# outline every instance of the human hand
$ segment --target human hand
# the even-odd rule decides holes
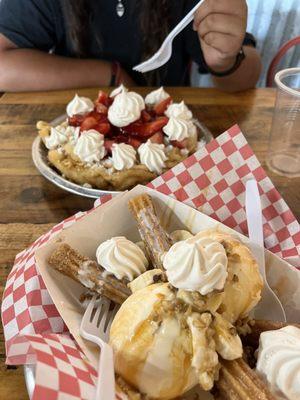
[[[198,34],[206,64],[213,70],[217,72],[225,71],[231,68],[234,64],[238,53],[242,46],[246,30],[247,22],[247,5],[245,0],[206,0],[195,13],[193,28]]]

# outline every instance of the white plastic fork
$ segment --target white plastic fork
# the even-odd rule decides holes
[[[90,302],[84,314],[80,328],[80,333],[82,337],[98,345],[101,350],[98,370],[99,374],[96,389],[95,400],[115,400],[115,382],[113,356],[113,350],[108,344],[110,327],[114,317],[119,307],[118,305],[112,305],[110,300],[103,297],[97,300],[97,296],[94,296]]]
[[[200,0],[197,4],[180,22],[169,34],[166,38],[159,50],[148,60],[134,67],[133,66],[133,70],[143,73],[156,69],[160,67],[168,62],[172,54],[172,44],[175,37],[194,19],[194,15],[196,11],[199,7],[205,0]]]
[[[263,231],[262,210],[260,196],[256,180],[250,180],[246,182],[246,210],[249,238],[251,242],[251,249],[257,261],[264,283],[261,300],[255,308],[254,313],[256,319],[261,319],[282,322],[286,323],[286,315],[283,307],[279,299],[269,285],[267,281],[265,266],[265,255]]]

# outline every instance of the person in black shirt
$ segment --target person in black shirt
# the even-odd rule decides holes
[[[5,91],[66,89],[76,87],[108,86],[116,83],[115,76],[126,85],[152,85],[181,86],[189,84],[189,67],[192,60],[198,64],[200,73],[211,73],[215,86],[227,91],[236,91],[254,87],[258,79],[261,67],[260,58],[255,48],[255,39],[246,33],[247,7],[245,0],[207,0],[197,9],[194,22],[174,39],[172,57],[166,65],[155,71],[145,74],[140,74],[132,70],[133,66],[150,57],[159,47],[168,33],[198,1],[196,0],[0,0],[0,90]]]

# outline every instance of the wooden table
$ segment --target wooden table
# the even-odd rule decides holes
[[[7,276],[11,268],[15,255],[57,222],[80,210],[86,210],[92,206],[93,201],[69,194],[55,187],[39,175],[31,160],[31,144],[36,135],[35,124],[37,120],[50,121],[64,112],[66,103],[73,97],[76,91],[61,91],[63,92],[4,94],[0,99],[0,194],[1,198],[0,211],[0,248],[1,256],[0,279],[0,290],[2,294]],[[251,145],[254,151],[264,167],[275,97],[275,91],[271,89],[259,89],[233,95],[225,94],[213,89],[178,88],[168,90],[176,100],[184,99],[193,109],[195,115],[206,124],[212,132],[216,136],[237,122]],[[0,366],[0,397],[4,399],[17,400],[28,399],[24,383],[22,366],[15,369],[7,368],[4,364],[5,356],[3,336],[1,331]],[[272,180],[299,220],[300,214],[300,179],[289,180],[269,173]],[[79,90],[80,95],[96,97],[97,89]],[[146,90],[138,89],[143,95]]]

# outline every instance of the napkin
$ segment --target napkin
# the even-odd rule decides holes
[[[254,177],[259,185],[263,211],[265,247],[296,267],[300,267],[300,227],[295,217],[266,174],[238,126],[235,125],[184,161],[151,182],[148,186],[198,209],[241,233],[247,234],[245,207],[245,182]],[[17,255],[14,266],[8,277],[2,303],[2,318],[4,329],[8,364],[19,364],[32,363],[36,364],[36,385],[32,399],[91,399],[94,391],[93,383],[97,373],[88,363],[67,330],[50,297],[35,264],[35,251],[59,232],[87,214],[81,212],[60,223],[38,239],[27,249]],[[99,207],[106,202],[111,200],[111,196],[105,196],[95,201],[95,207]]]

